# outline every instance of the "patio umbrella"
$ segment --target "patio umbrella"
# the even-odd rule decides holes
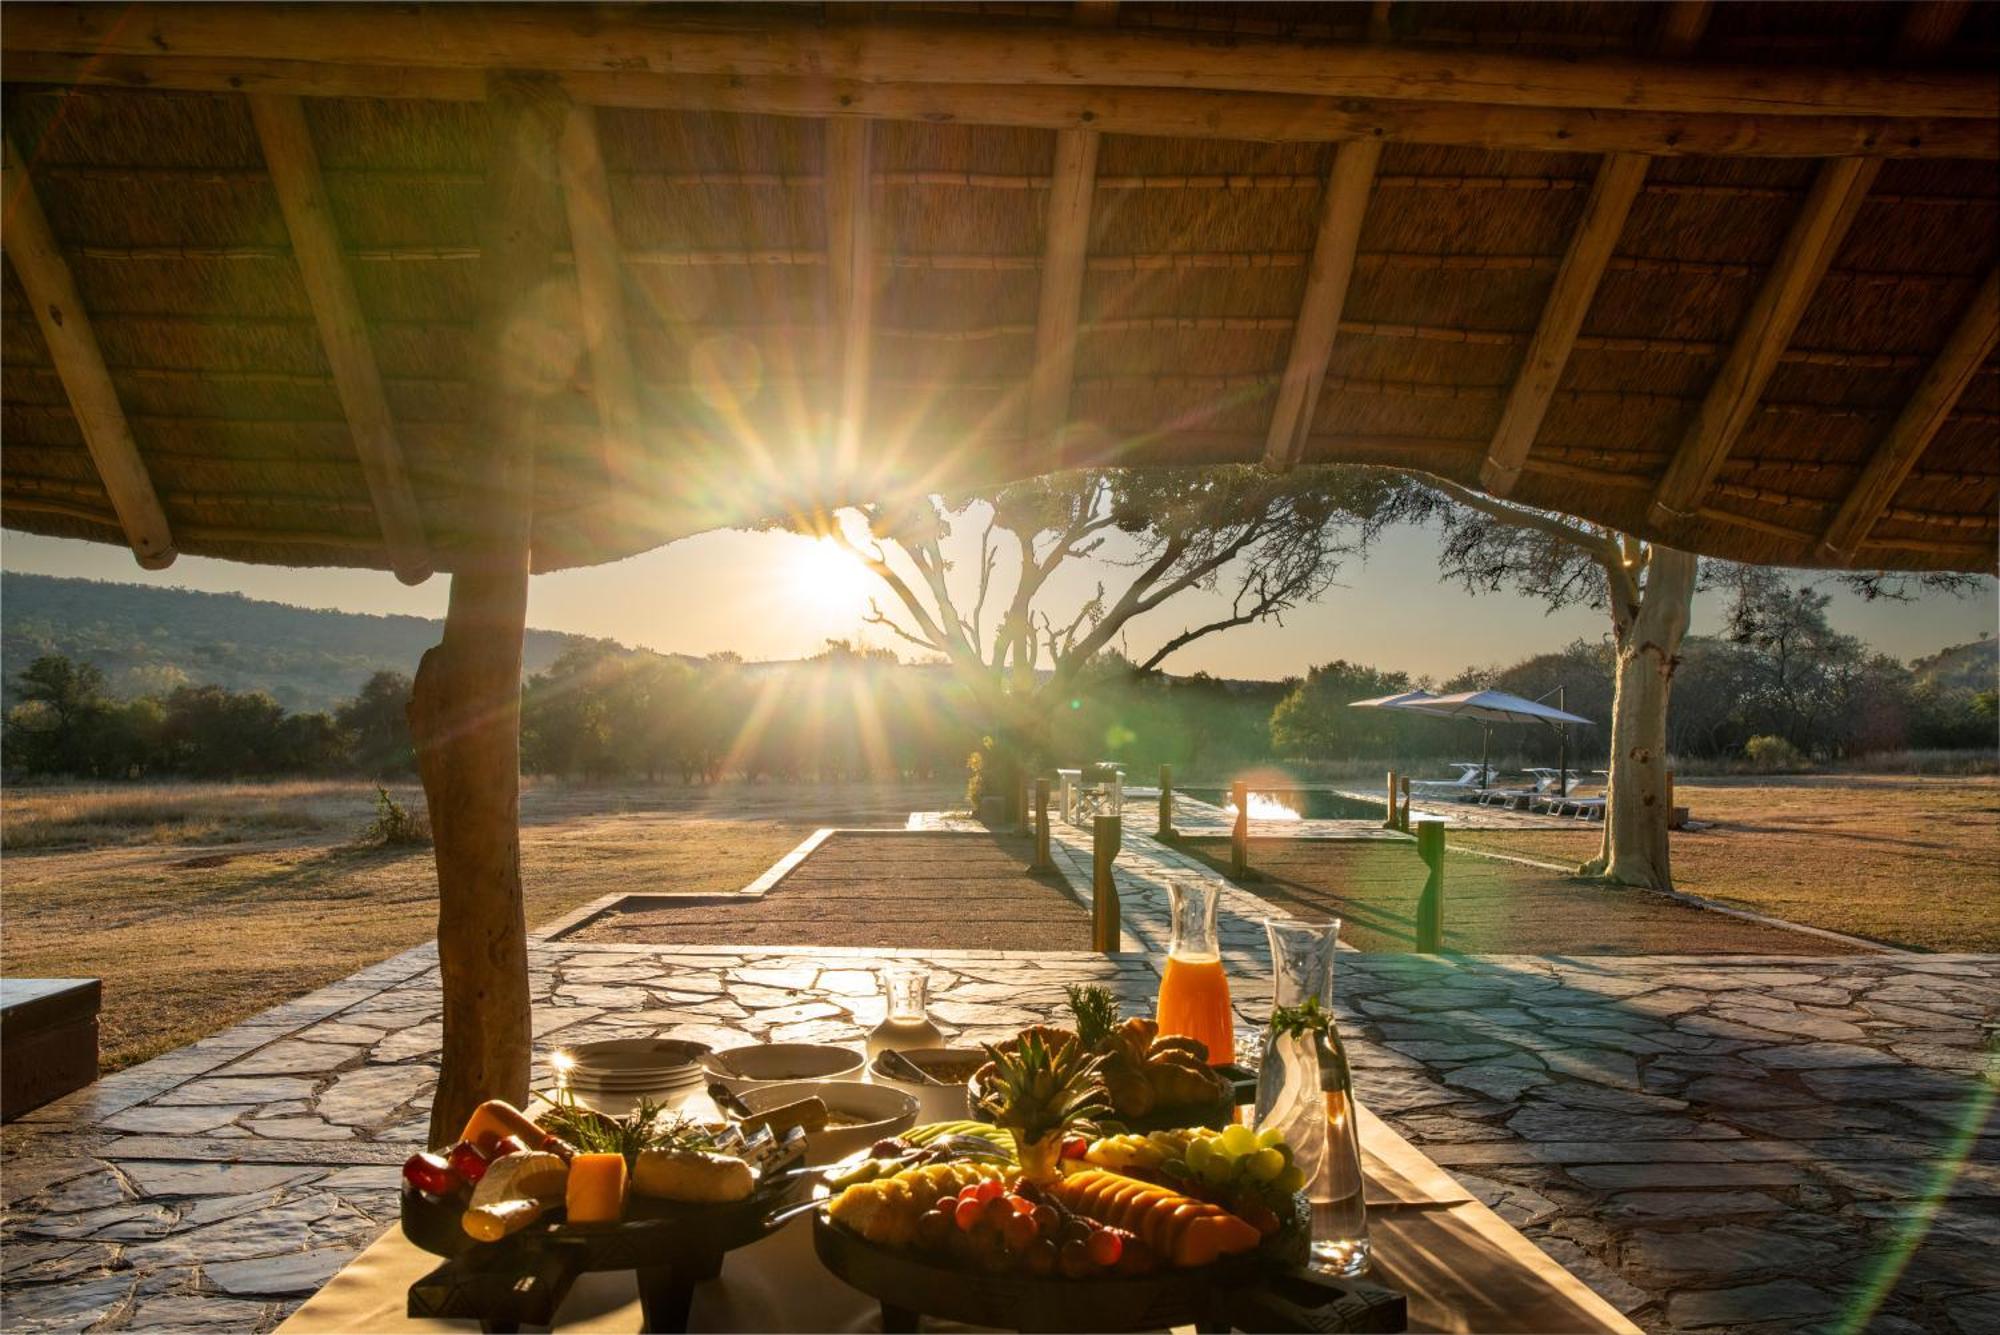
[[[1482,723],[1482,788],[1489,782],[1490,727],[1495,723],[1540,723],[1556,728],[1562,741],[1558,790],[1566,797],[1567,727],[1572,724],[1594,727],[1593,721],[1560,708],[1506,692],[1491,689],[1444,695],[1430,695],[1424,692],[1407,693],[1414,698],[1399,700],[1386,696],[1384,707],[1404,709],[1436,716],[1474,719]]]
[[[1414,702],[1430,700],[1437,698],[1431,692],[1421,689],[1413,689],[1404,692],[1351,702],[1348,707],[1363,708],[1379,708],[1402,707]]]

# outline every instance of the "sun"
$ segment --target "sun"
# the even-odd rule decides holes
[[[858,613],[865,608],[871,580],[870,573],[862,563],[832,538],[822,537],[797,541],[788,560],[787,577],[794,593],[819,610],[841,613]]]

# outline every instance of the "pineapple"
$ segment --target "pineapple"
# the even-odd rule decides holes
[[[1014,1136],[1025,1176],[1034,1182],[1054,1179],[1064,1131],[1080,1122],[1102,1116],[1109,1111],[1100,1069],[1104,1058],[1090,1054],[1079,1043],[1051,1044],[1040,1034],[1029,1030],[1008,1050],[985,1045],[991,1063],[981,1071],[979,1108]]]

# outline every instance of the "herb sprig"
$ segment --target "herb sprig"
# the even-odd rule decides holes
[[[1101,986],[1068,984],[1066,990],[1069,1008],[1075,1018],[1079,1042],[1087,1050],[1095,1050],[1112,1032],[1119,1020],[1119,1003],[1109,991]]]
[[[1325,1038],[1333,1024],[1333,1017],[1321,1007],[1317,996],[1310,996],[1299,1006],[1274,1008],[1270,1023],[1273,1031],[1282,1035],[1295,1037],[1309,1034]]]
[[[699,1123],[680,1114],[663,1118],[664,1106],[642,1096],[634,1113],[625,1117],[613,1117],[577,1105],[573,1092],[563,1087],[547,1097],[553,1108],[540,1119],[545,1129],[584,1153],[621,1153],[631,1167],[642,1149],[657,1148],[712,1150],[714,1135]]]

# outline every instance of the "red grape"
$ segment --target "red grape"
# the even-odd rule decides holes
[[[1096,1266],[1108,1268],[1116,1264],[1123,1250],[1123,1241],[1118,1232],[1108,1228],[1099,1230],[1092,1234],[1086,1246],[1089,1259]]]
[[[1092,1225],[1087,1221],[1079,1217],[1071,1216],[1064,1225],[1061,1232],[1061,1239],[1066,1244],[1073,1242],[1079,1245],[1087,1243],[1092,1231]]]
[[[1056,1208],[1045,1203],[1034,1207],[1033,1216],[1038,1229],[1041,1233],[1052,1238],[1058,1236],[1062,1218]]]
[[[961,1198],[954,1208],[954,1216],[957,1227],[964,1232],[970,1232],[985,1218],[985,1210],[982,1202],[976,1199],[968,1200]]]
[[[1023,1215],[1031,1215],[1036,1213],[1040,1207],[1034,1202],[1018,1195],[1014,1195],[1007,1198],[1012,1209],[1016,1212]]]
[[[1073,1278],[1079,1278],[1089,1273],[1092,1267],[1087,1245],[1080,1241],[1071,1241],[1063,1244],[1059,1252],[1059,1266],[1064,1275]]]
[[[1039,1236],[1032,1217],[1013,1212],[1001,1225],[1001,1231],[1009,1248],[1016,1252],[1025,1251]]]
[[[999,1197],[1005,1193],[1005,1185],[999,1179],[985,1179],[972,1188],[978,1200],[989,1201]]]
[[[919,1217],[916,1230],[918,1241],[928,1248],[940,1249],[947,1245],[956,1224],[950,1209],[931,1209]]]
[[[1044,1237],[1030,1245],[1026,1250],[1024,1256],[1025,1266],[1029,1273],[1037,1275],[1048,1275],[1053,1273],[1057,1267],[1059,1256],[1058,1246],[1052,1241]]]
[[[983,1203],[984,1221],[997,1229],[1016,1217],[1016,1213],[1005,1197],[995,1197]]]

